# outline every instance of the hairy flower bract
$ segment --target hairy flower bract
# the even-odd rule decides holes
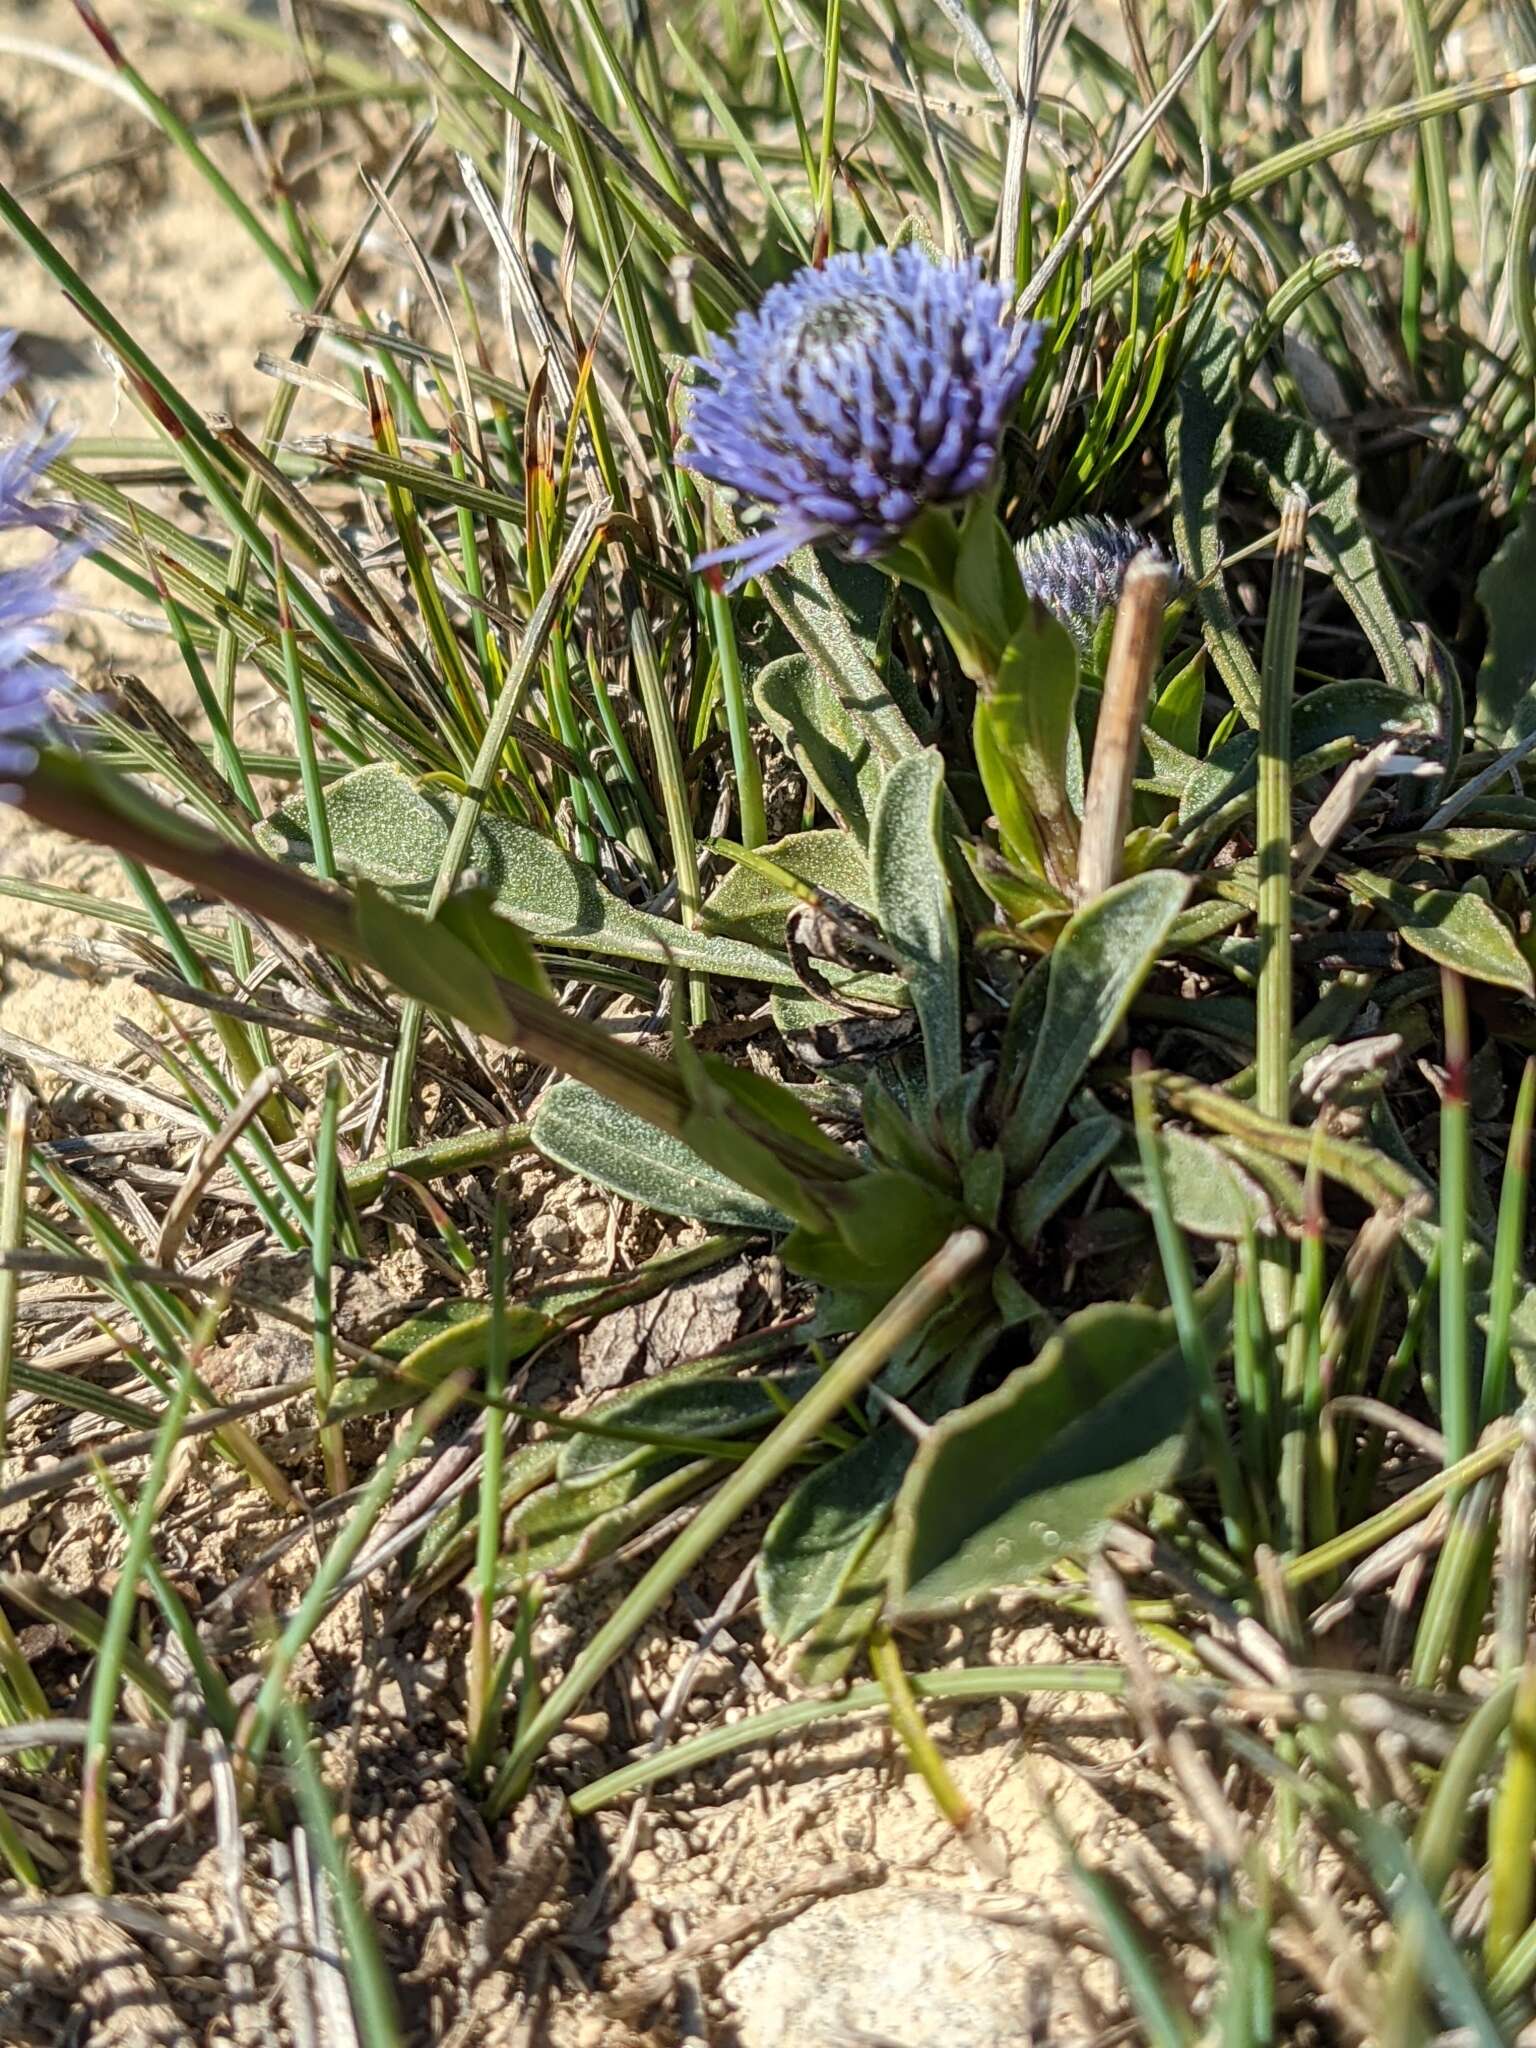
[[[1064,521],[1030,535],[1018,545],[1017,558],[1023,583],[1030,596],[1054,614],[1086,651],[1092,644],[1099,622],[1118,602],[1128,568],[1139,553],[1149,552],[1161,563],[1167,559],[1161,547],[1152,539],[1120,521],[1098,516],[1085,516]]]
[[[760,508],[745,537],[701,558],[696,567],[730,567],[730,588],[774,567],[807,542],[831,542],[852,559],[873,558],[897,541],[926,507],[964,498],[985,485],[1039,352],[1040,329],[1010,318],[1008,291],[983,279],[978,263],[939,264],[910,244],[895,250],[839,255],[770,289],[757,309],[742,314],[698,366],[705,380],[693,397],[683,464]]]

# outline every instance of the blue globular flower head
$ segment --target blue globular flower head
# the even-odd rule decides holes
[[[0,802],[17,796],[15,778],[26,776],[37,763],[37,742],[46,728],[48,695],[65,678],[43,653],[57,636],[56,620],[63,601],[61,582],[83,549],[81,540],[62,537],[71,515],[66,508],[37,502],[33,494],[38,480],[63,443],[38,429],[0,450]],[[21,528],[41,528],[51,537],[44,551],[25,561],[5,560]],[[14,354],[14,336],[0,333],[0,398],[14,386],[22,374]]]
[[[978,263],[937,264],[913,244],[893,250],[841,254],[770,289],[756,309],[743,313],[697,365],[704,377],[693,397],[682,464],[759,507],[752,529],[731,545],[700,558],[696,568],[729,567],[731,589],[777,565],[805,543],[830,542],[851,559],[874,558],[896,542],[925,508],[965,498],[985,486],[1040,349],[1040,328],[1011,318],[1009,292],[983,279]]]
[[[1169,560],[1156,541],[1126,524],[1105,517],[1087,516],[1067,520],[1035,532],[1018,545],[1017,556],[1022,580],[1029,595],[1055,615],[1085,650],[1091,646],[1103,614],[1117,606],[1128,568],[1139,553],[1148,552],[1163,565]]]

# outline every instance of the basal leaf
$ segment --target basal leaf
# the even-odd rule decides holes
[[[891,690],[852,628],[812,548],[799,549],[784,565],[763,579],[762,587],[772,607],[803,652],[811,658],[826,677],[841,705],[874,754],[889,766],[918,748],[919,742]]]
[[[938,1247],[962,1219],[962,1211],[952,1198],[925,1181],[890,1168],[878,1168],[834,1190],[823,1190],[835,1218],[835,1227],[826,1229],[797,1228],[784,1243],[781,1256],[795,1271],[824,1285],[869,1290],[880,1299],[889,1298]]]
[[[753,684],[757,704],[772,732],[793,756],[825,808],[839,819],[859,845],[867,844],[871,819],[888,765],[845,705],[821,668],[804,654],[781,656],[762,669]]]
[[[1092,1116],[1070,1126],[1044,1154],[1015,1199],[1010,1222],[1016,1242],[1028,1246],[1046,1224],[1082,1187],[1086,1186],[1121,1148],[1126,1132],[1117,1119],[1107,1116]]]
[[[709,1165],[680,1140],[667,1136],[639,1117],[622,1110],[581,1083],[566,1080],[549,1089],[534,1114],[533,1141],[544,1156],[603,1187],[660,1212],[723,1226],[778,1232],[789,1229],[788,1219]]]
[[[1363,751],[1389,735],[1402,738],[1405,751],[1412,751],[1436,735],[1439,720],[1434,705],[1422,696],[1373,679],[1354,679],[1322,686],[1297,699],[1292,716],[1292,757],[1297,761],[1335,740],[1351,738]],[[1217,747],[1185,782],[1180,797],[1180,819],[1184,824],[1228,804],[1238,794],[1255,789],[1257,776],[1257,740],[1254,734],[1237,734]]]
[[[477,872],[499,910],[539,943],[560,945],[561,950],[721,974],[784,987],[798,986],[787,961],[735,940],[706,934],[632,908],[608,891],[594,871],[568,855],[550,838],[495,815],[482,815],[471,840],[464,868]],[[426,902],[442,862],[455,809],[452,798],[418,787],[395,766],[385,763],[359,769],[327,786],[325,801],[338,867],[405,897]],[[301,801],[295,799],[272,817],[262,835],[285,859],[308,860],[307,823]]]
[[[962,843],[960,851],[984,892],[1017,929],[1044,930],[1046,921],[1063,921],[1070,910],[1067,899],[1040,876],[1023,872],[993,848]]]
[[[1241,1242],[1249,1231],[1267,1235],[1273,1228],[1272,1208],[1263,1190],[1236,1162],[1208,1140],[1173,1127],[1163,1127],[1156,1137],[1174,1223],[1193,1235],[1218,1241]],[[1112,1169],[1115,1182],[1140,1205],[1150,1210],[1145,1173],[1134,1145]]]
[[[1536,994],[1531,967],[1521,952],[1508,923],[1492,905],[1472,891],[1416,890],[1357,866],[1340,870],[1339,879],[1353,897],[1380,910],[1401,933],[1404,943],[1439,965],[1451,968],[1472,979],[1517,990],[1528,996]]]
[[[937,1422],[920,1444],[897,1501],[889,1581],[892,1608],[900,1614],[922,1613],[1027,1582],[1064,1557],[1080,1557],[1097,1546],[1111,1521],[1136,1499],[1169,1485],[1182,1462],[1190,1413],[1190,1383],[1171,1315],[1128,1304],[1104,1303],[1075,1314],[1032,1363],[1015,1372],[997,1391]]]
[[[1050,956],[1044,1016],[1005,1136],[1005,1153],[1014,1178],[1027,1171],[1042,1154],[1067,1103],[1089,1065],[1118,1026],[1140,984],[1166,945],[1170,930],[1190,891],[1189,878],[1167,870],[1154,870],[1121,882],[1070,918]]]
[[[395,1372],[383,1373],[363,1365],[353,1368],[337,1385],[327,1412],[330,1419],[343,1420],[366,1414],[387,1412],[413,1404],[455,1371],[468,1366],[481,1373],[487,1367],[491,1333],[490,1318],[481,1302],[458,1299],[438,1304],[407,1319],[369,1346],[379,1355],[397,1362]],[[559,1328],[558,1322],[540,1309],[526,1304],[508,1304],[502,1323],[505,1346],[504,1364],[523,1358]]]
[[[765,857],[803,883],[834,893],[873,916],[876,906],[868,864],[860,844],[849,831],[823,829],[792,834],[759,849]],[[728,872],[706,901],[705,912],[710,925],[748,943],[772,950],[782,948],[786,918],[796,899],[761,871],[741,862]]]
[[[890,771],[873,824],[870,871],[880,924],[887,940],[902,956],[907,984],[921,1025],[931,1097],[936,1098],[960,1076],[962,1061],[958,931],[941,842],[941,810],[944,786],[942,758],[931,750],[907,758]]]
[[[718,1462],[706,1459],[681,1462],[674,1455],[659,1450],[651,1459],[616,1469],[589,1486],[549,1485],[530,1495],[508,1519],[497,1588],[507,1594],[534,1576],[559,1578],[591,1566],[695,1493],[719,1472]]]
[[[884,1608],[891,1535],[888,1520],[856,1554],[847,1581],[822,1616],[796,1645],[790,1665],[796,1682],[810,1692],[839,1683],[866,1648],[869,1636]]]
[[[764,1621],[780,1644],[793,1643],[819,1623],[846,1589],[863,1556],[885,1522],[916,1445],[904,1430],[888,1424],[802,1479],[770,1523],[759,1559],[757,1577]]]
[[[1495,748],[1508,748],[1536,724],[1536,580],[1536,500],[1528,499],[1521,517],[1479,577],[1476,594],[1488,624],[1488,643],[1477,681],[1477,726],[1480,737]]]
[[[812,1370],[761,1379],[702,1377],[678,1383],[630,1388],[602,1407],[600,1421],[681,1439],[744,1439],[770,1426],[810,1390],[820,1375]],[[557,1467],[562,1484],[587,1487],[608,1472],[641,1461],[661,1447],[584,1431],[567,1437],[561,1449]]]

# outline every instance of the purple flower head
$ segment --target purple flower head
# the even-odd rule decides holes
[[[806,543],[828,541],[854,560],[876,556],[894,543],[926,507],[964,498],[985,485],[1040,349],[1039,327],[1010,319],[1007,290],[983,279],[978,264],[940,265],[911,245],[869,254],[843,254],[771,288],[755,310],[743,313],[698,365],[709,381],[694,393],[683,465],[759,505],[760,519],[743,539],[701,558],[695,567],[731,566],[730,589],[770,569]]]
[[[43,553],[26,562],[0,559],[0,801],[14,800],[18,792],[13,778],[26,776],[37,763],[37,742],[46,728],[48,696],[64,677],[41,653],[57,636],[56,617],[63,601],[60,583],[83,549],[79,540],[59,538],[69,516],[65,509],[32,501],[34,486],[63,443],[36,431],[0,450],[0,557],[10,554],[20,528],[40,528],[55,537]],[[0,333],[0,398],[18,382],[22,373],[14,355],[14,335]]]
[[[1027,593],[1056,616],[1085,651],[1091,647],[1103,614],[1117,606],[1129,565],[1141,551],[1149,552],[1161,563],[1168,559],[1156,540],[1117,520],[1085,515],[1037,531],[1019,544],[1016,556]]]

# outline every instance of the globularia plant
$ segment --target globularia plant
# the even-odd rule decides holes
[[[460,153],[433,160],[441,232],[410,251],[424,294],[410,319],[341,318],[358,251],[400,233],[427,130],[412,137],[334,253],[287,194],[271,228],[82,6],[102,53],[300,303],[302,326],[259,434],[201,414],[21,203],[0,188],[0,220],[69,294],[185,487],[169,505],[114,462],[27,430],[0,468],[0,521],[36,550],[0,568],[0,776],[32,817],[122,852],[133,903],[90,902],[207,1029],[138,1040],[213,1140],[151,1239],[10,1116],[0,1386],[12,1355],[10,1266],[63,1261],[127,1329],[157,1438],[105,1617],[21,1574],[0,1593],[96,1651],[80,1828],[89,1883],[112,1882],[105,1785],[122,1674],[168,1719],[182,1710],[136,1632],[175,1633],[208,1717],[254,1784],[277,1732],[320,1813],[289,1681],[309,1640],[419,1451],[462,1403],[482,1411],[431,1463],[460,1475],[407,1532],[412,1589],[469,1592],[466,1776],[505,1814],[571,1710],[748,1508],[772,1495],[757,1577],[767,1629],[812,1681],[862,1656],[931,1780],[892,1626],[1007,1586],[1109,1628],[1109,1655],[956,1677],[954,1689],[1134,1691],[1143,1734],[1196,1725],[1242,1790],[1227,1809],[1193,1748],[1178,1753],[1225,1875],[1215,1976],[1232,2040],[1264,2039],[1270,1921],[1340,1863],[1431,1929],[1443,2011],[1429,2016],[1415,1922],[1368,1963],[1345,1941],[1322,1971],[1317,1920],[1290,1946],[1384,2038],[1507,2037],[1531,2018],[1529,1562],[1492,1507],[1506,1467],[1528,1479],[1523,1251],[1533,1032],[1529,651],[1530,175],[1496,108],[1531,83],[1519,70],[1438,87],[1430,21],[1362,115],[1304,134],[1273,7],[1110,61],[1069,10],[1024,9],[1014,75],[966,10],[763,9],[681,10],[661,54],[645,11],[504,0],[521,55],[497,67],[421,0],[407,0],[410,97],[428,95]],[[232,1183],[266,1241],[308,1255],[320,1480],[346,1519],[274,1640],[200,1633],[155,1565],[155,1504],[187,1416],[287,1516],[295,1486],[200,1376],[221,1312],[188,1306],[182,1231]],[[751,1239],[773,1242],[807,1311],[576,1413],[522,1405],[514,1363]],[[500,1166],[525,1148],[712,1234],[606,1281],[512,1290],[504,1210],[429,1206],[428,1179]],[[204,712],[194,734],[122,679],[49,719],[49,612],[80,545],[164,628]],[[487,1272],[361,1348],[337,1340],[334,1267],[366,1249],[382,1189],[429,1214],[441,1265]],[[537,1601],[683,1511],[557,1678],[537,1669]],[[1380,1692],[1314,1666],[1395,1572]],[[1174,2009],[1106,1885],[1093,1896],[1163,2041],[1211,2027]],[[388,1408],[411,1416],[351,1499],[350,1422]],[[1366,1808],[1435,1783],[1413,1858]],[[578,1788],[585,1809],[706,1752],[688,1745]],[[1497,1784],[1493,1848],[1457,1857],[1461,1817]],[[271,697],[279,739],[258,752],[240,736],[241,690]],[[225,923],[186,919],[163,875],[237,906]],[[873,118],[854,129],[836,90],[844,41]],[[0,1712],[18,1718],[26,1674],[0,1631]],[[1451,233],[1455,182],[1478,194],[1477,233]],[[26,1849],[0,1810],[0,1851],[27,1882]],[[801,92],[827,96],[819,154]],[[1036,58],[1096,95],[1058,97]],[[1146,1597],[1118,1597],[1105,1544]],[[319,94],[370,95],[351,67]]]

